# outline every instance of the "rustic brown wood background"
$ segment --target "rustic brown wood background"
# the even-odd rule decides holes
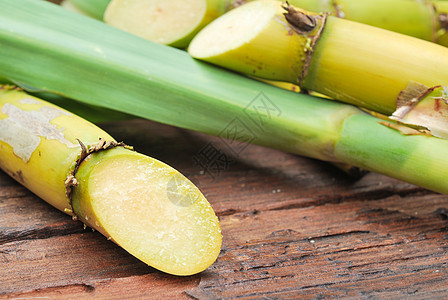
[[[98,233],[83,229],[83,225],[51,207],[0,171],[0,298],[106,298],[110,299],[161,298],[197,298],[201,299],[254,298],[316,298],[339,297],[372,298],[448,298],[448,226],[448,197],[431,192],[378,174],[370,173],[359,179],[354,179],[329,164],[266,148],[250,145],[238,156],[234,155],[216,138],[147,121],[132,120],[103,124],[104,128],[117,138],[135,146],[137,150],[157,158],[177,168],[198,185],[211,203],[220,219],[224,237],[222,251],[216,263],[203,273],[188,277],[171,276],[153,269],[140,262]],[[213,145],[230,160],[224,168],[206,171],[196,162],[206,145]]]

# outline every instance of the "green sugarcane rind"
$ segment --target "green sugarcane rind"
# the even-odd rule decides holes
[[[431,41],[435,40],[435,16],[433,7],[429,4],[422,1],[394,0],[365,0],[361,1],[357,0],[337,0],[333,1],[299,0],[292,0],[288,1],[291,5],[310,11],[326,13],[330,13],[339,17],[385,29]]]
[[[439,14],[448,14],[448,6],[444,0],[433,1],[397,0],[392,1],[388,0],[366,0],[362,1],[356,0],[318,1],[314,0],[290,0],[289,3],[294,6],[307,10],[315,12],[324,12],[331,13],[340,17],[419,38],[435,42],[447,46],[444,37],[440,38],[446,33],[446,29],[440,29]],[[103,20],[104,13],[110,0],[69,0],[74,6],[86,14],[99,20]],[[202,20],[201,26],[199,26],[188,35],[172,43],[171,46],[182,48],[187,46],[189,42],[199,30],[213,19]],[[215,3],[221,2],[221,8],[217,13],[222,14],[240,4],[239,1],[220,0],[214,1],[212,5],[218,5]]]
[[[29,0],[22,0],[12,3],[2,0],[0,6],[8,20],[0,30],[1,52],[2,57],[11,57],[0,61],[0,73],[16,82],[95,105],[121,111],[160,122],[216,135],[222,134],[228,125],[237,124],[247,129],[244,135],[249,142],[258,137],[259,143],[268,145],[285,144],[280,147],[295,149],[298,143],[296,135],[288,131],[279,136],[278,130],[283,131],[285,125],[277,126],[277,122],[283,124],[289,118],[296,119],[296,113],[290,114],[298,101],[307,99],[310,106],[303,106],[300,113],[303,117],[301,140],[308,136],[313,145],[332,140],[333,132],[324,133],[332,126],[320,116],[320,112],[313,113],[320,100],[292,93],[219,69],[191,58],[186,52],[146,41],[81,15],[74,14],[48,3]],[[251,105],[264,101],[276,93],[285,94],[282,110],[274,107],[272,112],[268,110],[265,116],[259,113],[260,109]],[[332,160],[322,153],[313,146],[308,154],[323,159]],[[339,110],[332,107],[334,103],[325,106],[329,110],[326,115],[339,114]],[[356,110],[350,107],[341,106],[341,110]],[[314,134],[319,131],[323,131],[319,137]],[[13,3],[21,3],[26,6],[18,6]],[[273,107],[276,101],[270,100]],[[264,134],[271,131],[272,135]]]
[[[355,165],[361,167],[368,167],[369,170],[381,173],[394,178],[397,173],[401,174],[400,179],[426,188],[444,193],[440,188],[444,183],[445,179],[437,176],[446,176],[448,172],[448,160],[436,158],[443,155],[447,145],[446,140],[423,135],[403,135],[398,131],[378,124],[377,120],[365,115],[357,115],[350,118],[346,119],[342,127],[339,140],[335,148],[335,155],[343,160],[348,159]],[[377,162],[372,165],[372,161]]]
[[[106,9],[110,1],[111,0],[69,0],[73,5],[81,11],[90,16],[94,18],[99,20],[103,20],[103,16]]]
[[[323,160],[352,164],[416,184],[443,193],[448,193],[448,187],[444,180],[448,174],[448,159],[439,154],[448,151],[448,141],[426,136],[407,136],[378,123],[379,119],[368,115],[352,106],[283,90],[192,59],[186,52],[146,41],[81,15],[70,13],[59,7],[42,1],[28,0],[0,0],[0,57],[0,75],[11,80],[91,104],[116,110],[168,124],[219,136],[237,157],[246,147],[239,141],[255,143]],[[420,144],[427,148],[422,152]]]
[[[388,0],[339,0],[331,2],[327,1],[305,0],[289,0],[289,4],[314,12],[328,12],[340,17],[397,32],[426,40],[433,41],[445,46],[448,45],[445,41],[446,29],[440,29],[439,15],[448,13],[448,4],[443,0],[434,1],[396,0],[392,1]],[[110,0],[69,0],[74,6],[88,15],[102,21],[105,10]],[[208,19],[203,21],[201,25],[190,34],[179,40],[172,43],[172,46],[181,48],[186,46],[189,42],[199,30],[212,20]],[[222,8],[218,12],[222,14],[237,5],[239,1],[220,0]]]

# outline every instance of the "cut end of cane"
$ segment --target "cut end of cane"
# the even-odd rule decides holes
[[[448,30],[448,14],[446,13],[441,13],[438,15],[438,19],[440,28],[446,31]]]
[[[212,208],[197,187],[175,169],[155,159],[123,149],[113,149],[109,151],[123,151],[123,156],[106,156],[89,171],[89,181],[80,183],[84,185],[82,195],[89,195],[91,211],[90,223],[93,215],[100,229],[107,236],[130,253],[147,264],[164,272],[176,275],[190,275],[198,273],[209,267],[216,260],[220,251],[222,238],[218,220]],[[83,171],[82,164],[77,176],[82,176]]]
[[[241,73],[260,78],[296,83],[305,61],[304,47],[308,40],[307,36],[298,34],[288,23],[284,15],[285,11],[280,1],[259,0],[245,4],[234,9],[215,20],[199,32],[191,42],[188,50],[191,56]]]
[[[179,43],[197,29],[206,15],[207,4],[207,0],[186,0],[182,1],[170,0],[112,0],[105,11],[104,20],[108,24],[156,43],[169,45]]]
[[[276,14],[278,10],[278,4],[273,1],[256,1],[242,5],[220,17],[212,22],[199,32],[192,41],[188,50],[191,56],[200,59],[206,59],[212,57],[218,56],[229,51],[237,49],[254,39],[264,29],[269,25],[269,23]]]

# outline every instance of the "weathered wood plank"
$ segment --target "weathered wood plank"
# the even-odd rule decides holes
[[[57,286],[77,284],[81,283],[84,278],[94,278],[102,279],[124,277],[149,273],[154,271],[97,233],[87,232],[80,234],[69,234],[59,237],[43,238],[6,243],[0,246],[0,260],[2,267],[0,271],[1,280],[0,285],[0,291],[5,293],[31,290],[37,287],[42,288]]]
[[[446,196],[433,195],[404,198],[392,197],[375,201],[354,201],[347,203],[329,204],[316,207],[258,212],[254,214],[237,214],[223,218],[221,222],[226,239],[224,250],[219,260],[202,280],[198,288],[188,293],[193,296],[201,298],[222,298],[245,297],[249,298],[270,297],[276,298],[334,296],[359,296],[404,297],[411,295],[447,295],[448,277],[448,237],[445,207],[448,207],[448,200]]]
[[[153,273],[137,276],[98,280],[87,279],[81,284],[67,285],[39,290],[26,293],[15,293],[5,296],[6,299],[80,299],[149,299],[192,299],[184,291],[189,289],[197,285],[199,281],[199,276],[183,277],[176,277],[158,273]]]

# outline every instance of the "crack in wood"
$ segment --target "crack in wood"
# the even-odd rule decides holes
[[[257,278],[253,278],[245,280],[236,281],[229,283],[213,285],[214,286],[207,286],[201,288],[205,289],[213,289],[227,286],[242,285],[243,285],[250,282],[255,282],[267,280],[271,281],[272,280],[289,278],[293,278],[295,277],[294,273],[289,275],[276,275],[274,276],[272,275],[264,277]]]
[[[369,234],[372,232],[368,230],[354,230],[352,231],[343,232],[337,233],[324,235],[308,237],[308,240],[315,240],[313,241],[320,240],[336,238],[345,237],[349,237],[353,235],[365,234]]]
[[[66,236],[74,234],[78,234],[86,232],[83,227],[76,223],[73,224],[66,224],[62,226],[50,226],[42,228],[23,229],[21,228],[0,228],[0,245],[6,244],[10,242],[19,242],[28,240],[43,239],[47,239],[55,237]]]
[[[265,210],[266,211],[273,211],[295,209],[306,208],[314,206],[318,206],[330,204],[337,204],[349,202],[354,201],[372,201],[379,200],[387,198],[394,196],[407,197],[420,195],[419,196],[425,195],[434,194],[433,192],[417,187],[416,187],[409,190],[405,190],[400,192],[394,191],[393,189],[387,188],[381,190],[377,190],[365,192],[360,192],[348,195],[332,195],[322,196],[315,199],[310,199],[309,203],[306,201],[301,203],[291,204],[280,206]]]

